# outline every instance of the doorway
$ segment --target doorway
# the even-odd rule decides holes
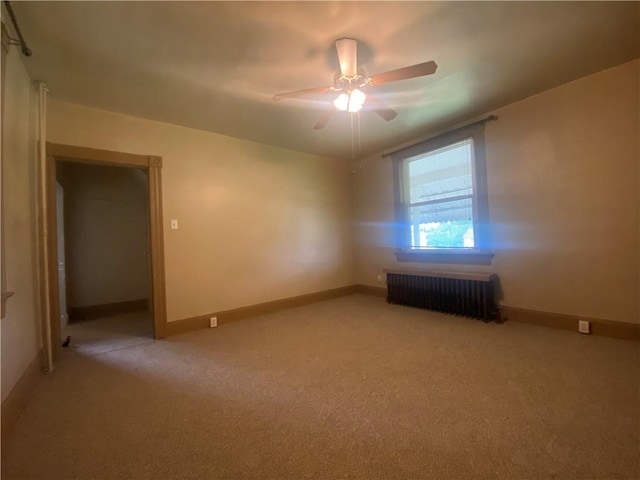
[[[153,338],[153,324],[150,306],[150,279],[148,181],[146,169],[90,164],[56,160],[56,197],[59,306],[63,344],[82,354],[92,355],[139,344]]]
[[[166,318],[164,267],[161,197],[161,173],[162,161],[161,157],[139,155],[80,147],[47,143],[47,189],[46,208],[48,232],[47,239],[47,263],[49,290],[48,307],[54,358],[56,358],[62,343],[62,328],[61,315],[65,314],[61,295],[63,288],[60,272],[60,240],[56,234],[58,228],[57,189],[57,176],[61,165],[77,165],[126,168],[134,170],[143,175],[146,182],[146,192],[148,209],[147,242],[149,248],[147,265],[150,272],[150,281],[148,287],[148,306],[152,319],[153,338],[164,338]],[[65,299],[70,297],[65,294]]]

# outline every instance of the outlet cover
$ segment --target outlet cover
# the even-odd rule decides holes
[[[217,326],[217,317],[210,317],[210,328],[218,327]]]
[[[578,331],[581,333],[586,334],[590,334],[590,322],[588,321],[583,320],[579,320]]]

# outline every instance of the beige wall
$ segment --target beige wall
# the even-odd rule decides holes
[[[391,160],[375,155],[365,160],[354,178],[354,197],[356,257],[356,282],[378,286],[377,277],[383,268],[393,266],[467,270],[494,271],[499,274],[503,293],[501,305],[640,324],[639,297],[639,227],[640,99],[639,64],[637,60],[567,84],[492,112],[499,116],[499,120],[486,125],[486,153],[494,261],[491,267],[468,267],[398,264],[393,254],[393,238],[390,225],[393,220],[393,192]]]
[[[338,160],[301,153],[220,135],[53,101],[48,103],[48,140],[52,142],[113,150],[131,153],[162,156],[164,227],[168,320],[172,321],[352,284],[351,173],[348,166]],[[170,230],[169,219],[179,220],[179,230]]]
[[[148,223],[148,180],[145,172],[139,169],[59,162],[57,171],[60,184],[64,187],[64,201],[66,268],[68,308],[114,303],[149,298],[150,275]]]
[[[7,315],[0,322],[1,348],[1,378],[2,400],[6,398],[24,371],[36,357],[40,348],[38,315],[35,237],[35,144],[34,127],[36,93],[32,88],[30,79],[22,64],[19,51],[12,45],[6,59],[2,148],[3,176],[3,202],[5,229],[5,264],[7,279],[6,290],[16,292],[7,302]]]

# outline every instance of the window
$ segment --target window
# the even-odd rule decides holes
[[[399,261],[417,261],[433,263],[451,263],[490,264],[493,255],[486,250],[488,246],[487,232],[489,221],[484,154],[484,126],[479,124],[449,133],[420,143],[391,154],[395,165],[395,186],[398,248],[396,255]]]

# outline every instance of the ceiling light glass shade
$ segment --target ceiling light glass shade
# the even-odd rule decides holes
[[[347,111],[347,109],[349,105],[349,96],[342,92],[334,102],[334,105],[338,110],[343,111]]]
[[[338,97],[334,102],[336,108],[341,111],[348,111],[352,113],[358,112],[362,107],[366,99],[366,95],[358,89],[355,89],[347,93],[341,93]]]
[[[358,112],[362,107],[366,99],[366,95],[358,89],[354,89],[350,94],[349,109],[348,107],[349,112]]]

